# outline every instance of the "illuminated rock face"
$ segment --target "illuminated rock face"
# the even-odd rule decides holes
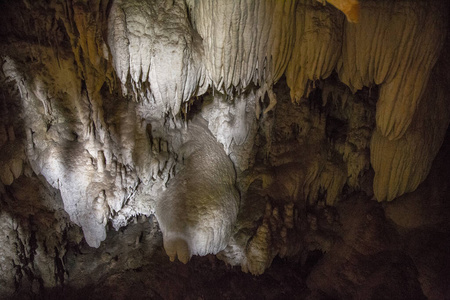
[[[445,136],[450,117],[447,88],[450,83],[448,50],[448,5],[446,1],[334,1],[217,0],[56,1],[0,3],[5,16],[0,22],[1,92],[0,146],[2,150],[0,172],[2,203],[9,203],[0,215],[1,227],[7,237],[1,256],[12,264],[5,264],[3,274],[26,267],[37,274],[30,285],[50,287],[72,280],[64,263],[68,245],[79,244],[83,237],[89,246],[102,249],[103,242],[113,230],[125,230],[136,216],[156,217],[167,256],[185,263],[194,255],[217,254],[220,259],[255,275],[263,274],[275,257],[294,257],[311,250],[327,252],[336,249],[336,239],[352,242],[339,228],[339,215],[345,216],[345,222],[353,223],[352,218],[338,209],[355,194],[362,193],[367,200],[390,201],[415,190],[426,179]],[[2,274],[3,293],[11,293],[20,280]],[[312,276],[311,287],[326,289]],[[34,191],[30,201],[18,202]],[[59,272],[50,280],[51,268]],[[45,228],[37,232],[33,226]]]
[[[239,201],[239,195],[234,185],[235,181],[235,171],[232,163],[223,148],[209,131],[203,119],[191,122],[185,130],[187,135],[179,153],[183,158],[184,163],[181,169],[169,183],[166,190],[158,200],[155,209],[155,213],[160,225],[163,236],[165,250],[173,262],[177,255],[180,261],[187,263],[192,255],[205,255],[211,253],[216,254],[226,247],[231,236],[233,227],[237,216]]]

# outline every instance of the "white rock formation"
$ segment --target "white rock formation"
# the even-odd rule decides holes
[[[182,157],[183,164],[175,176],[169,183],[165,192],[161,194],[154,210],[164,238],[164,247],[172,262],[177,256],[182,263],[187,263],[192,255],[216,254],[226,247],[233,232],[233,227],[237,217],[239,202],[239,195],[234,185],[235,181],[235,171],[232,163],[221,146],[207,128],[204,120],[198,119],[188,125],[183,136],[183,143],[179,152]]]
[[[374,169],[373,192],[378,201],[391,200],[415,189],[427,176],[434,158],[443,141],[450,117],[445,89],[450,82],[448,60],[442,50],[447,34],[447,1],[378,1],[330,0],[343,14],[331,6],[311,0],[174,0],[54,1],[18,1],[22,8],[39,16],[35,21],[32,16],[18,24],[0,26],[11,41],[0,45],[2,104],[5,108],[0,125],[0,192],[6,195],[8,188],[23,176],[43,178],[60,195],[70,220],[81,227],[86,241],[91,247],[100,247],[110,225],[117,229],[127,225],[134,216],[156,214],[163,236],[165,249],[170,258],[187,262],[191,256],[221,252],[223,260],[260,275],[276,256],[298,253],[300,225],[294,211],[305,206],[334,206],[344,191],[364,190],[370,167]],[[6,231],[16,230],[5,212],[0,217]],[[329,240],[324,236],[317,244],[328,250]],[[282,84],[285,80],[290,90],[290,100]],[[14,26],[24,35],[16,38]],[[311,216],[310,227],[316,227],[315,220]]]
[[[115,69],[122,84],[123,93],[127,94],[127,85],[130,75],[130,82],[135,98],[144,101],[155,102],[158,107],[162,108],[164,113],[170,110],[174,116],[179,113],[182,103],[186,102],[194,95],[204,93],[210,83],[206,80],[203,65],[203,50],[200,37],[190,26],[185,1],[114,1],[110,13],[108,27],[108,40]]]

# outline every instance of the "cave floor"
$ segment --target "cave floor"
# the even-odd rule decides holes
[[[194,256],[187,265],[177,262],[170,262],[163,250],[159,250],[154,255],[152,262],[136,269],[114,274],[110,274],[98,282],[78,290],[73,289],[69,287],[47,290],[38,298],[43,299],[304,299],[309,295],[305,282],[305,269],[301,267],[300,263],[291,260],[275,258],[271,266],[263,275],[257,276],[242,272],[239,267],[231,267],[211,255],[204,257]]]

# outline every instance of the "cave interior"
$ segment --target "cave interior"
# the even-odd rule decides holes
[[[21,0],[0,0],[0,289],[0,299],[450,299],[450,106],[449,3],[445,0]]]

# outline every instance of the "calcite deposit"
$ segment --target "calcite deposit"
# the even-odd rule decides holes
[[[444,0],[326,0],[37,0],[0,1],[0,255],[0,298],[54,298],[92,289],[92,296],[101,298],[103,292],[117,288],[117,299],[130,293],[133,285],[116,283],[133,281],[132,271],[144,283],[142,298],[209,298],[209,288],[164,287],[174,273],[197,285],[213,276],[248,276],[264,276],[274,266],[288,266],[302,291],[280,288],[278,295],[258,293],[258,297],[275,298],[285,296],[315,299],[330,297],[372,299],[443,299],[450,296],[448,288],[449,266],[440,267],[438,261],[449,261],[450,214],[448,209],[447,132],[450,119],[449,86],[449,4]],[[222,292],[223,298],[238,298],[234,288],[227,287],[229,293]],[[191,278],[200,269],[205,275]]]

